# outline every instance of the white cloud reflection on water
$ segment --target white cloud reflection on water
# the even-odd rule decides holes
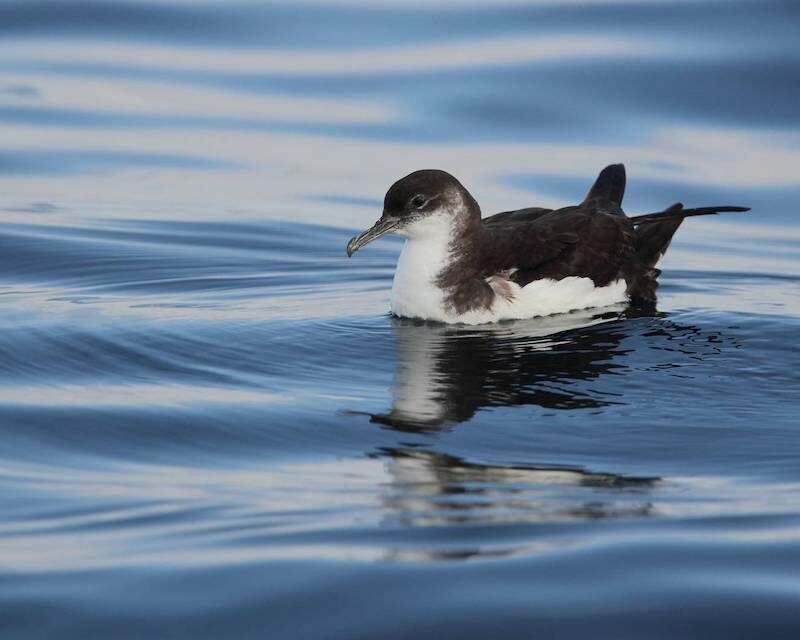
[[[0,125],[9,172],[4,174],[0,155],[0,205],[12,220],[29,220],[29,212],[9,211],[40,203],[69,209],[68,220],[84,216],[189,219],[234,217],[284,219],[352,228],[365,226],[379,213],[345,200],[381,201],[384,191],[394,179],[419,167],[441,167],[457,175],[474,192],[486,213],[533,204],[558,206],[579,200],[599,169],[609,162],[625,161],[631,179],[675,183],[675,199],[683,199],[681,185],[711,189],[783,189],[800,187],[800,139],[797,132],[649,119],[639,112],[629,118],[641,120],[640,133],[615,142],[576,143],[565,130],[560,142],[529,140],[516,142],[427,140],[415,129],[426,116],[426,102],[416,105],[370,90],[349,92],[346,96],[261,84],[256,91],[243,80],[216,87],[203,75],[210,73],[296,79],[363,77],[477,70],[487,67],[539,66],[608,57],[626,61],[691,59],[698,51],[665,38],[559,33],[555,35],[480,37],[451,41],[393,45],[330,51],[308,47],[296,50],[196,46],[55,38],[7,38],[0,46],[8,73],[0,93],[0,107],[19,120]],[[553,196],[545,182],[566,177],[586,181],[567,201]],[[524,189],[507,184],[507,177],[522,174],[541,176],[542,188]],[[703,59],[732,55],[736,43],[705,43]],[[113,162],[95,158],[80,176],[73,168],[83,154],[114,153]],[[630,212],[652,204],[628,201]],[[27,171],[13,171],[14,163],[23,163]],[[308,196],[325,196],[324,204]],[[401,127],[388,136],[386,127]],[[694,224],[680,232],[686,238]]]
[[[584,474],[566,469],[530,469],[460,466],[437,469],[437,458],[421,452],[419,457],[291,460],[260,467],[240,461],[236,468],[142,464],[116,462],[113,477],[105,470],[46,466],[20,462],[4,465],[0,476],[28,501],[10,507],[5,517],[23,516],[3,523],[5,570],[29,573],[135,567],[209,567],[276,560],[419,561],[535,555],[618,546],[675,544],[734,545],[797,543],[800,530],[790,519],[782,523],[779,518],[797,508],[797,483],[743,484],[735,478],[712,476],[675,477],[651,487],[626,490],[584,486]],[[381,529],[390,531],[398,526],[408,531],[405,542],[371,537]],[[587,527],[587,521],[626,520],[626,527]],[[330,542],[330,533],[337,531],[352,531],[353,541]],[[436,530],[446,531],[459,531],[458,540],[440,542]],[[735,516],[743,518],[737,527],[723,526]],[[68,509],[58,509],[52,502],[57,494]],[[762,526],[766,515],[776,516],[769,528]],[[451,488],[460,487],[463,491],[443,492],[445,479]],[[661,521],[658,531],[647,525],[652,518]],[[561,528],[536,528],[548,523],[562,523]]]
[[[669,128],[635,145],[597,145],[532,143],[504,144],[407,143],[256,131],[181,130],[143,131],[118,128],[110,138],[106,130],[0,125],[7,149],[23,148],[46,155],[53,150],[71,151],[109,149],[122,153],[176,154],[243,164],[243,168],[205,170],[174,167],[154,169],[117,168],[103,175],[78,179],[70,175],[26,175],[0,176],[4,208],[45,201],[76,209],[100,207],[108,216],[130,216],[134,210],[144,217],[163,217],[165,212],[178,217],[219,216],[265,217],[348,227],[359,227],[378,215],[351,205],[310,203],[308,193],[379,199],[394,179],[422,166],[445,168],[461,178],[489,212],[534,204],[549,206],[568,204],[545,193],[534,193],[501,184],[499,178],[521,172],[550,176],[581,177],[589,185],[600,168],[613,160],[625,160],[631,181],[647,179],[673,181],[678,185],[674,199],[680,199],[679,184],[719,188],[786,188],[800,185],[795,167],[800,166],[800,148],[776,133]],[[571,201],[579,201],[584,194],[582,189]],[[635,212],[637,203],[629,203],[628,209]]]
[[[261,49],[227,50],[150,45],[145,48],[113,43],[98,44],[50,41],[46,50],[25,41],[7,41],[0,45],[0,52],[4,52],[4,66],[13,63],[34,66],[50,63],[101,63],[130,69],[261,74],[303,76],[420,73],[600,57],[624,57],[664,55],[675,49],[638,38],[558,35],[553,36],[471,40],[438,44],[339,51],[272,51]]]
[[[104,113],[115,117],[138,116],[177,118],[203,117],[211,126],[216,118],[222,118],[221,123],[297,122],[334,124],[351,123],[375,124],[393,122],[397,117],[396,111],[384,105],[345,99],[301,98],[289,96],[237,92],[220,88],[165,83],[157,80],[137,80],[129,78],[70,78],[55,74],[38,74],[33,77],[8,74],[3,77],[3,87],[27,87],[31,93],[7,91],[0,94],[0,106],[24,106],[86,111],[92,113]],[[80,91],[76,91],[76,84],[80,85]]]
[[[77,385],[64,384],[59,386],[30,386],[6,385],[0,388],[0,402],[6,407],[29,407],[92,408],[127,407],[132,408],[155,407],[200,406],[218,404],[257,404],[292,403],[297,399],[258,390],[250,390],[225,387],[185,386],[165,384],[125,384],[114,385],[85,383]]]

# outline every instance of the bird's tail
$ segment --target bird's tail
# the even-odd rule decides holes
[[[750,208],[737,206],[721,206],[684,209],[682,203],[676,203],[663,211],[635,216],[630,218],[634,225],[636,236],[636,251],[641,261],[648,267],[653,267],[665,253],[674,234],[684,219],[688,217],[706,215],[713,215],[726,212],[747,212]]]
[[[719,213],[736,212],[746,212],[750,210],[750,207],[735,206],[723,205],[725,206],[702,207],[698,208],[684,209],[682,203],[677,203],[663,211],[635,216],[629,217],[635,226],[645,223],[656,222],[660,222],[668,220],[681,220],[687,217],[709,215],[715,215]]]
[[[744,212],[750,209],[746,207],[732,206],[724,206],[684,209],[682,203],[676,203],[664,211],[636,216],[630,218],[634,225],[636,238],[635,242],[636,252],[641,265],[636,275],[629,284],[629,294],[634,305],[645,306],[654,304],[658,277],[661,271],[655,266],[667,250],[673,236],[685,218],[694,216],[711,215],[727,212]]]

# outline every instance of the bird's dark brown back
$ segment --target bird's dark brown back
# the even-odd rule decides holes
[[[571,276],[587,277],[592,279],[596,286],[605,286],[620,277],[626,263],[635,253],[635,232],[633,226],[625,216],[598,210],[594,202],[551,211],[541,210],[514,218],[509,211],[504,223],[495,222],[484,225],[489,241],[485,242],[486,252],[498,257],[496,261],[485,260],[486,264],[496,272],[515,269],[510,278],[520,286],[524,286],[534,280],[544,278],[560,279]]]
[[[635,305],[651,305],[654,301],[660,270],[655,266],[666,251],[674,234],[682,223],[683,207],[679,202],[662,212],[629,218],[621,208],[627,179],[623,164],[613,164],[603,169],[580,205],[553,210],[544,208],[528,208],[500,213],[482,220],[481,264],[486,266],[485,278],[501,272],[521,286],[542,278],[560,279],[572,276],[591,278],[596,286],[604,286],[619,279],[626,280],[628,296]],[[707,215],[723,211],[747,211],[744,207],[724,206],[685,210],[685,215]]]

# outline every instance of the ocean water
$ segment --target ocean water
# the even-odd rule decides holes
[[[651,0],[325,2],[6,0],[0,4],[0,630],[1,638],[792,638],[800,636],[800,70],[800,6],[796,1]],[[347,260],[345,241],[378,218],[385,189],[403,174],[428,166],[459,176],[488,213],[535,204],[553,206],[579,202],[600,168],[611,162],[627,163],[629,214],[654,211],[672,203],[750,205],[750,214],[688,220],[664,260],[658,314],[644,317],[619,308],[480,327],[449,327],[390,318],[387,297],[400,243],[383,239]]]

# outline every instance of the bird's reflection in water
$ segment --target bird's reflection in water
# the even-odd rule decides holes
[[[644,517],[652,514],[651,492],[660,480],[655,477],[637,477],[591,472],[579,468],[487,465],[469,462],[450,455],[422,450],[386,448],[374,455],[386,458],[386,469],[392,480],[382,501],[386,526],[441,528],[460,531],[456,536],[425,536],[423,544],[390,550],[387,555],[395,560],[460,560],[472,558],[534,553],[571,543],[560,535],[552,537],[545,532],[540,535],[535,528],[538,523]],[[529,525],[535,527],[522,537],[516,525]],[[511,527],[508,540],[497,532],[506,526]]]
[[[508,406],[535,406],[553,410],[596,409],[625,403],[624,382],[616,379],[611,385],[600,379],[609,373],[624,374],[632,371],[673,370],[718,353],[726,338],[715,332],[709,332],[651,313],[644,315],[620,307],[599,313],[595,310],[478,327],[438,324],[392,318],[392,329],[395,339],[397,362],[391,393],[393,404],[387,413],[369,414],[372,421],[403,432],[441,430],[470,419],[481,409]]]
[[[583,409],[597,411],[624,402],[625,375],[674,370],[686,363],[696,363],[717,352],[725,341],[721,336],[650,313],[637,319],[632,311],[621,308],[598,313],[590,311],[482,327],[454,326],[393,319],[392,328],[396,344],[397,366],[391,391],[392,405],[388,413],[370,414],[370,420],[395,431],[433,433],[451,428],[488,407],[535,406],[552,411]],[[385,460],[390,480],[381,499],[387,525],[458,528],[457,545],[449,535],[442,544],[391,550],[388,554],[397,559],[463,559],[477,556],[534,553],[539,545],[564,544],[564,538],[541,537],[536,527],[545,522],[566,522],[650,516],[654,511],[660,478],[626,476],[605,472],[594,472],[557,461],[553,466],[481,464],[443,453],[402,445],[372,454]],[[482,527],[534,526],[531,534],[506,545],[498,541],[497,530],[483,538]],[[601,378],[612,373],[619,375],[609,383]]]
[[[396,345],[397,365],[392,391],[392,408],[388,414],[371,414],[372,421],[397,429],[409,431],[439,429],[470,419],[480,408],[516,405],[535,405],[552,409],[597,408],[621,401],[618,396],[610,393],[588,392],[575,387],[575,382],[595,379],[616,367],[614,359],[627,352],[619,345],[625,334],[625,323],[617,322],[619,309],[600,314],[577,313],[489,326],[473,327],[425,323],[393,318],[392,325]],[[588,326],[592,330],[574,331]]]

